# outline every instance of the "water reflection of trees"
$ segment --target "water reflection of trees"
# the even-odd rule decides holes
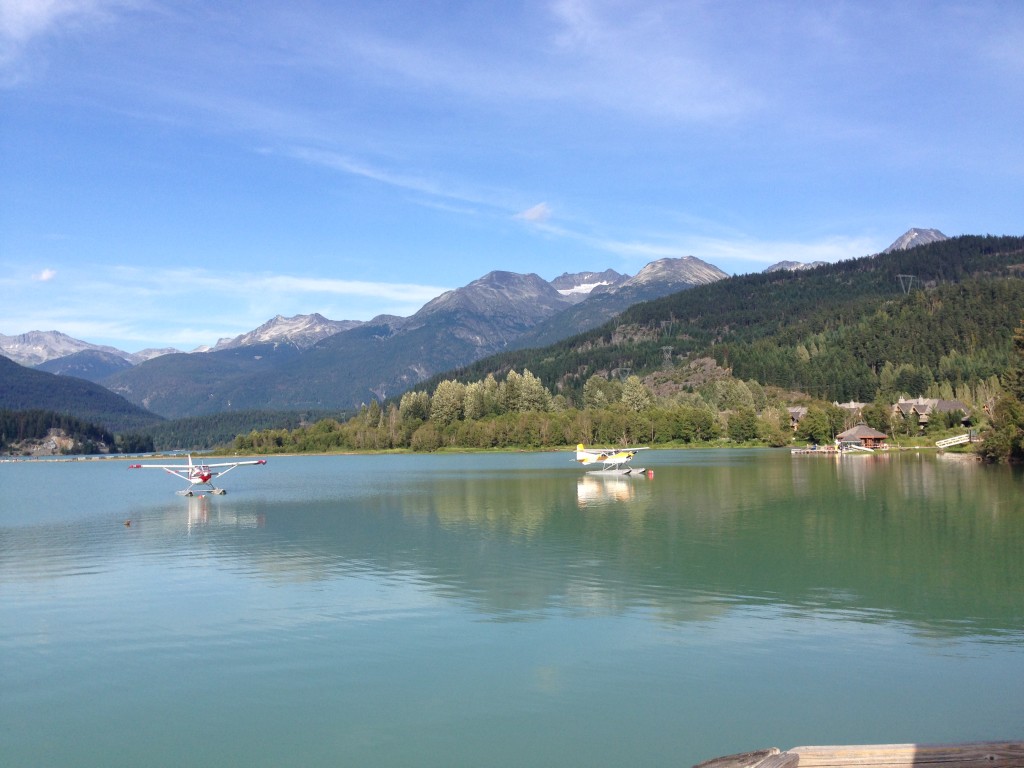
[[[344,496],[275,502],[258,499],[173,499],[132,528],[133,547],[200,550],[249,575],[283,582],[356,578],[407,583],[496,619],[528,620],[551,611],[600,616],[643,610],[666,622],[704,620],[743,606],[758,605],[801,614],[827,613],[860,621],[904,621],[926,632],[1021,635],[1024,630],[1024,503],[1020,498],[1018,477],[996,468],[904,455],[842,459],[796,457],[763,451],[749,457],[719,459],[704,452],[656,468],[655,478],[586,478],[577,472],[533,470],[429,475],[370,484]],[[5,543],[43,561],[53,551],[29,531],[12,530]],[[70,547],[114,551],[125,543],[104,529],[101,536],[79,531]]]
[[[593,614],[646,608],[673,621],[706,618],[741,603],[776,604],[803,612],[827,611],[862,620],[904,620],[942,633],[1020,631],[1024,607],[1024,510],[1004,481],[980,466],[942,463],[930,457],[895,456],[885,459],[779,459],[659,468],[655,478],[597,485],[574,474],[498,475],[485,479],[453,476],[359,500],[357,509],[339,509],[329,515],[298,509],[277,515],[267,511],[271,530],[289,520],[286,537],[294,551],[296,538],[321,556],[292,561],[292,566],[320,569],[320,578],[338,574],[338,562],[375,562],[374,569],[418,573],[423,582],[446,596],[468,600],[484,613],[507,617],[519,611],[526,617],[554,609]]]

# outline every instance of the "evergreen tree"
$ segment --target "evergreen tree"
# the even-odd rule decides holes
[[[621,398],[621,402],[625,405],[628,410],[638,413],[651,407],[652,403],[651,395],[639,377],[635,375],[629,375],[624,383]]]

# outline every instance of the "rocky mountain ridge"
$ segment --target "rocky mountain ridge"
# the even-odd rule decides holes
[[[564,273],[551,281],[551,285],[565,298],[574,302],[582,301],[592,294],[606,291],[615,288],[631,277],[611,269],[599,273],[595,272]]]
[[[830,262],[816,261],[807,263],[795,261],[785,260],[769,266],[762,271],[765,273],[771,273],[786,270],[795,271],[811,269],[826,265]]]
[[[882,253],[890,253],[900,250],[907,250],[919,246],[950,239],[937,229],[931,229],[911,228],[885,249]]]
[[[222,340],[205,354],[168,353],[126,368],[119,360],[133,357],[117,350],[82,343],[56,331],[24,339],[12,348],[23,353],[32,341],[36,358],[42,357],[46,335],[54,340],[53,354],[75,350],[45,364],[49,371],[97,381],[136,404],[168,417],[242,409],[346,408],[399,394],[425,379],[501,351],[543,346],[601,325],[631,305],[729,277],[724,271],[694,256],[654,260],[632,277],[611,270],[565,274],[549,282],[534,274],[495,271],[431,300],[411,317],[380,316],[369,321],[332,321],[318,314],[275,317],[249,333]],[[9,356],[5,341],[13,337],[0,337],[0,352]],[[904,237],[912,243],[914,230]]]
[[[34,330],[21,334],[8,336],[0,333],[0,354],[22,365],[30,367],[37,366],[49,361],[85,352],[96,352],[115,356],[133,365],[158,356],[179,351],[174,349],[145,349],[132,354],[110,346],[93,344],[70,336],[57,330],[45,331]]]
[[[242,409],[294,410],[347,408],[397,395],[435,374],[461,367],[485,356],[522,346],[541,325],[560,339],[593,327],[632,303],[726,277],[726,273],[693,257],[660,260],[638,276],[598,290],[595,284],[583,301],[559,292],[590,283],[606,282],[594,279],[595,273],[582,273],[561,290],[535,274],[493,271],[461,288],[444,292],[408,318],[382,316],[326,337],[304,349],[287,339],[215,349],[206,354],[168,355],[113,374],[101,383],[127,399],[168,417]]]
[[[43,370],[95,380],[107,374],[95,374],[101,370],[120,368],[115,357],[133,366],[163,355],[184,353],[176,348],[146,349],[134,353],[77,339],[57,330],[43,331],[34,330],[23,334],[8,336],[0,333],[0,354],[27,367],[44,366]],[[202,353],[270,343],[290,343],[301,349],[307,349],[323,339],[362,325],[365,321],[347,320],[331,320],[318,313],[287,316],[278,315],[251,331],[234,337],[221,338],[213,346],[202,345],[191,352]],[[564,273],[549,283],[534,275],[535,279],[546,283],[562,296],[566,305],[585,300],[592,292],[612,289],[630,277],[609,269],[601,272]],[[463,288],[447,292],[428,303],[420,311],[445,305],[450,296],[478,284],[493,283],[496,291],[491,298],[495,298],[503,290],[496,275],[507,274],[494,272]],[[380,316],[368,322],[375,325],[387,325],[393,332],[412,318]],[[53,362],[69,357],[65,364]],[[538,286],[534,290],[540,294],[544,289]]]
[[[309,348],[322,339],[340,332],[348,330],[362,324],[360,321],[347,320],[337,321],[328,319],[317,313],[306,315],[297,315],[286,318],[279,314],[250,332],[231,338],[220,339],[212,349],[219,350],[251,345],[276,342],[291,342],[301,349]]]
[[[175,348],[145,349],[134,353],[73,338],[59,331],[36,331],[12,336],[0,335],[0,354],[26,366],[48,365],[44,370],[98,380],[106,370],[120,367],[111,355],[135,365],[162,355],[181,353]],[[625,291],[623,297],[644,292],[642,286],[657,283],[697,285],[727,276],[720,269],[689,255],[681,259],[662,259],[649,263],[635,277],[609,269],[599,272],[564,273],[546,283],[560,295],[566,304],[579,304],[599,295]],[[236,336],[219,339],[214,346],[200,346],[192,352],[208,352],[267,343],[291,343],[301,349],[308,349],[323,339],[359,326],[364,322],[353,320],[330,320],[317,313],[288,316],[277,315],[252,331]],[[912,228],[891,244],[883,253],[947,239],[939,230]],[[813,268],[828,263],[821,261],[807,262],[783,261],[764,269],[766,273],[782,269],[799,270]],[[411,318],[390,318],[387,323],[392,333]],[[446,300],[443,295],[427,303],[421,311],[432,305],[444,307]],[[60,365],[50,361],[77,355]],[[379,317],[368,323],[382,325]],[[618,307],[622,302],[611,301],[610,305]],[[447,292],[453,295],[463,289]]]

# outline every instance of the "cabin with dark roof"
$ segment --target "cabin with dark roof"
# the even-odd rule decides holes
[[[886,448],[885,442],[888,435],[873,429],[865,424],[858,424],[858,425],[837,435],[837,439],[842,443],[855,443],[865,448],[871,449]]]
[[[920,398],[908,399],[901,398],[898,402],[893,405],[893,414],[901,417],[906,420],[916,416],[921,429],[926,428],[932,417],[946,414],[959,412],[961,425],[970,422],[971,409],[961,401],[918,397]]]

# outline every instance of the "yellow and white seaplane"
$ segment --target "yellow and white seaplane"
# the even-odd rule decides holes
[[[618,449],[614,448],[596,448],[588,449],[582,444],[577,444],[575,460],[585,466],[596,464],[601,464],[603,468],[590,470],[587,474],[627,475],[635,474],[639,475],[644,473],[644,468],[627,466],[638,451],[647,450],[647,447],[638,447]]]
[[[204,489],[212,495],[225,495],[227,490],[213,486],[212,478],[224,475],[236,467],[246,465],[266,465],[265,459],[203,464],[197,464],[193,462],[191,454],[189,454],[187,463],[171,464],[130,464],[129,469],[139,469],[144,468],[161,469],[189,483],[187,488],[177,491],[177,495],[188,496],[194,496],[197,489]],[[219,470],[222,466],[227,469]]]

